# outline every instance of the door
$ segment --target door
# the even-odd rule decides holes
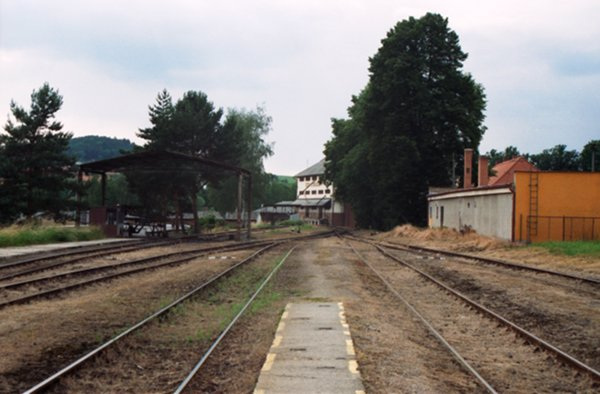
[[[440,209],[440,227],[443,228],[444,224],[444,206],[441,206]]]

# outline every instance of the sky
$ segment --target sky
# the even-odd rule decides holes
[[[536,153],[561,143],[580,151],[587,142],[600,136],[600,0],[513,1],[479,0],[308,0],[130,1],[0,0],[0,122],[4,125],[9,116],[11,99],[28,109],[31,92],[46,82],[58,89],[65,101],[56,118],[75,136],[96,135],[124,138],[140,143],[136,130],[149,126],[148,109],[161,89],[167,89],[176,101],[188,90],[202,90],[217,107],[254,109],[261,105],[272,118],[272,129],[266,140],[274,145],[274,155],[264,162],[267,172],[292,175],[322,159],[324,143],[331,138],[331,118],[345,118],[352,95],[358,94],[368,81],[369,58],[375,54],[388,31],[399,21],[434,11],[448,18],[450,27],[459,35],[462,48],[469,56],[463,68],[484,86],[487,98],[486,131],[479,151],[502,150],[511,144],[523,152]]]

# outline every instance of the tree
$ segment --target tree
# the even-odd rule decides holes
[[[63,97],[46,82],[42,87],[31,94],[31,104],[29,112],[12,101],[10,107],[14,121],[9,117],[4,129],[7,134],[0,134],[0,177],[2,184],[0,195],[0,216],[3,221],[11,220],[21,213],[29,218],[38,211],[49,211],[58,216],[61,210],[67,210],[73,205],[69,198],[76,187],[71,171],[75,159],[66,153],[72,133],[61,132],[63,125],[54,119],[56,112],[62,107]]]
[[[584,146],[580,156],[581,162],[581,167],[583,171],[592,171],[593,166],[594,171],[600,171],[600,140],[591,140]],[[592,166],[592,162],[594,165]]]
[[[325,146],[327,179],[335,184],[337,197],[351,204],[359,226],[386,229],[405,222],[423,224],[425,219],[426,197],[429,186],[447,186],[451,184],[453,159],[461,164],[464,148],[477,148],[485,131],[483,124],[485,104],[485,97],[482,86],[476,83],[471,76],[462,71],[462,64],[468,55],[461,50],[457,34],[448,28],[448,20],[437,14],[429,13],[419,19],[411,18],[400,22],[388,33],[377,53],[370,60],[370,80],[358,97],[354,97],[346,120],[333,119],[333,137]]]
[[[255,184],[260,187],[264,173],[262,158],[272,154],[271,147],[263,141],[263,136],[269,131],[271,119],[259,108],[256,112],[230,110],[223,122],[223,110],[214,106],[203,92],[195,91],[187,91],[173,106],[171,97],[165,89],[158,96],[155,105],[149,107],[149,115],[152,126],[139,131],[138,136],[147,141],[141,150],[170,150],[246,168],[253,172]],[[127,179],[136,191],[143,205],[153,209],[160,208],[159,214],[164,216],[170,210],[175,210],[179,217],[184,210],[191,209],[196,216],[199,192],[209,186],[214,190],[221,187],[224,191],[234,187],[237,191],[237,181],[231,172],[211,167],[194,173],[169,171],[149,174],[131,174]],[[237,194],[232,192],[229,198],[212,196],[217,203],[227,205]]]
[[[534,154],[529,156],[530,161],[539,169],[545,171],[576,171],[580,170],[580,159],[579,154],[576,150],[566,151],[566,145],[560,144],[550,149],[544,149],[540,154]]]
[[[264,172],[263,159],[273,154],[272,147],[263,139],[270,130],[272,120],[265,112],[263,108],[259,107],[253,111],[229,109],[224,124],[225,134],[231,138],[226,147],[229,151],[230,161],[250,171],[252,175],[253,189],[253,207],[257,207],[265,202],[267,189],[273,181],[272,177]],[[209,203],[217,210],[221,212],[231,211],[236,209],[238,180],[232,177],[226,177],[221,182],[208,187],[207,194]]]

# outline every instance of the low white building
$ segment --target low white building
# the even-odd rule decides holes
[[[512,218],[514,194],[509,185],[501,185],[467,189],[462,189],[450,192],[433,194],[428,197],[429,203],[429,226],[453,228],[459,230],[474,230],[481,234],[511,241],[513,227]]]

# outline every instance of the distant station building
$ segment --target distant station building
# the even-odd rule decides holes
[[[596,240],[600,238],[600,172],[551,172],[541,171],[521,156],[497,164],[492,170],[493,176],[488,177],[488,159],[484,156],[480,156],[478,166],[479,170],[477,187],[472,182],[472,149],[466,149],[464,156],[464,180],[463,187],[458,189],[431,189],[428,198],[428,222],[430,227],[445,227],[463,231],[473,230],[480,234],[513,241],[541,242],[551,240]]]
[[[289,206],[294,207],[300,219],[308,223],[347,227],[355,227],[354,217],[349,205],[336,200],[334,196],[334,188],[333,184],[325,184],[323,178],[325,171],[325,159],[322,160],[295,175],[297,182],[297,192],[295,201],[281,202],[276,205],[281,206]]]

